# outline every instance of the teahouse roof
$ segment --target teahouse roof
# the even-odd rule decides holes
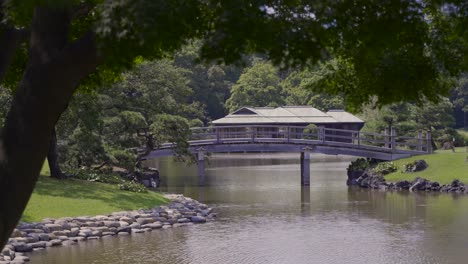
[[[219,124],[279,124],[283,123],[294,124],[302,124],[306,123],[310,124],[337,123],[364,123],[364,121],[349,113],[342,110],[331,110],[325,113],[311,106],[285,106],[276,108],[270,107],[243,107],[224,117],[213,121],[212,123],[216,125]]]

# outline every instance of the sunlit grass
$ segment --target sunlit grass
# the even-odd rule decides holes
[[[399,171],[390,174],[385,177],[388,182],[393,182],[401,180],[412,180],[416,177],[422,177],[432,181],[436,181],[442,184],[446,184],[456,179],[468,184],[468,162],[466,161],[468,154],[466,151],[466,147],[456,148],[456,152],[452,152],[452,150],[437,150],[434,154],[417,156],[414,157],[393,161],[398,167]],[[430,166],[424,171],[412,173],[404,173],[402,172],[404,165],[420,159],[425,160]]]
[[[21,220],[29,222],[39,221],[45,218],[55,218],[69,216],[77,216],[106,214],[117,211],[128,210],[132,210],[142,208],[149,208],[166,203],[168,200],[163,197],[160,193],[151,192],[145,193],[137,193],[119,190],[116,185],[107,184],[70,179],[64,180],[58,180],[48,177],[48,166],[44,166],[34,191]]]

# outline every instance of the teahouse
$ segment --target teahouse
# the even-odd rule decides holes
[[[359,131],[363,127],[365,122],[357,117],[343,110],[330,110],[325,113],[311,106],[283,106],[281,107],[243,107],[224,117],[213,121],[212,124],[216,127],[227,127],[222,131],[227,134],[234,134],[239,132],[243,132],[254,129],[258,132],[274,135],[278,135],[288,130],[297,133],[301,133],[308,126],[312,124],[321,127],[335,129],[343,129],[355,131]]]

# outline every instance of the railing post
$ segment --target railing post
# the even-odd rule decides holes
[[[288,125],[287,130],[287,142],[290,143],[290,128]]]
[[[324,143],[325,141],[326,134],[325,129],[324,127],[320,127],[319,133],[319,137],[321,142]]]
[[[254,127],[250,127],[251,131],[251,142],[254,143],[255,141],[255,132],[256,134]]]
[[[431,131],[429,128],[426,133],[427,147],[427,151],[428,153],[432,153],[432,144]]]
[[[220,142],[220,135],[219,128],[217,127],[215,127],[216,139],[216,143],[219,144]]]
[[[360,146],[360,142],[361,144],[360,139],[360,131],[358,131],[357,134],[357,144],[359,148]]]
[[[422,138],[423,134],[422,130],[419,130],[418,133],[418,140],[417,149],[418,151],[422,151],[423,149],[423,140]]]
[[[391,127],[391,149],[394,150],[396,149],[396,131],[394,127]]]
[[[390,135],[389,128],[385,128],[384,136],[385,144],[385,148],[390,148]]]

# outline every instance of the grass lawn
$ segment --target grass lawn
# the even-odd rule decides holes
[[[445,184],[449,183],[455,179],[458,179],[468,185],[468,162],[465,161],[468,155],[466,151],[466,147],[456,148],[455,154],[450,150],[438,150],[433,154],[416,156],[404,159],[397,160],[393,162],[398,166],[399,171],[385,176],[385,179],[389,182],[395,182],[401,180],[412,180],[416,177],[421,177],[432,181],[436,181],[441,184]],[[425,160],[430,166],[424,171],[412,173],[402,173],[403,167],[404,165],[419,159]]]
[[[168,200],[163,197],[160,193],[151,192],[145,193],[137,193],[120,190],[114,185],[70,179],[64,180],[57,180],[49,177],[48,166],[44,166],[34,191],[23,215],[22,220],[27,222],[40,221],[45,218],[55,218],[69,216],[77,216],[107,214],[112,212],[145,208],[149,208],[166,203]]]

